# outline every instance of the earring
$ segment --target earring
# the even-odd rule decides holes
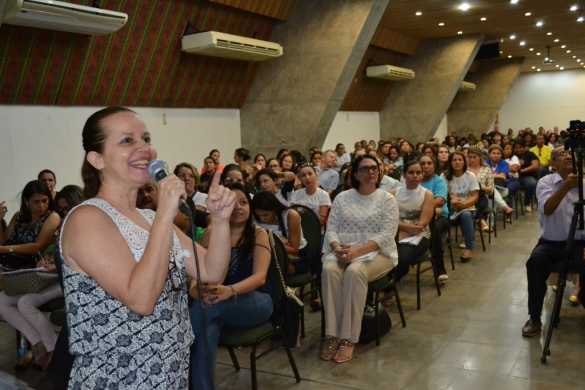
[[[104,181],[105,179],[105,177],[103,173],[104,168],[103,168],[101,169],[100,170],[100,177],[101,181]]]
[[[29,206],[27,202],[26,204],[26,210],[30,209],[29,208]]]

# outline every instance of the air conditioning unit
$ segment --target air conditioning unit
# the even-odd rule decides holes
[[[104,35],[112,33],[122,28],[127,23],[128,14],[53,0],[7,0],[3,19],[3,23],[15,25],[47,29],[92,35]]]
[[[476,86],[474,83],[463,81],[459,89],[459,91],[466,91],[464,92],[472,91],[476,90]]]
[[[366,73],[367,77],[385,79],[385,80],[402,81],[412,79],[415,77],[415,73],[413,70],[389,65],[379,65],[377,66],[368,66],[366,69]]]
[[[248,61],[260,61],[279,57],[283,55],[283,47],[276,43],[239,36],[213,31],[207,31],[183,36],[181,50],[187,53],[196,54]]]

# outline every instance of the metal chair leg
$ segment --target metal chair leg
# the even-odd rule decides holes
[[[241,367],[240,368],[239,363],[235,354],[233,348],[228,348],[228,351],[233,364],[236,371],[239,371]]]

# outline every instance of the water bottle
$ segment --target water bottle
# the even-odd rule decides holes
[[[14,368],[16,372],[21,372],[26,370],[28,365],[33,359],[33,355],[32,351],[28,350],[28,343],[26,338],[22,333],[21,336],[18,349],[18,361]]]

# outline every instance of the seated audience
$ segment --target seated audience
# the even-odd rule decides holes
[[[425,155],[434,157],[436,160],[437,154],[437,150],[435,146],[431,144],[427,143],[424,148],[423,151],[423,152]]]
[[[437,150],[437,164],[435,168],[436,169],[435,173],[440,176],[441,174],[447,170],[448,163],[450,155],[450,153],[449,148],[445,145],[440,145]]]
[[[483,153],[480,148],[474,147],[476,148],[470,148],[468,154],[468,170],[476,176],[479,183],[480,189],[483,193],[480,197],[477,207],[478,207],[480,212],[488,207],[489,205],[488,197],[491,196],[495,189],[494,183],[493,174],[489,166],[484,162]],[[481,223],[483,231],[494,230],[490,227],[488,227],[483,214],[480,213]]]
[[[276,159],[280,161],[283,155],[288,153],[289,151],[287,149],[283,148],[277,152]]]
[[[408,161],[405,165],[403,170],[404,186],[390,192],[395,197],[398,207],[399,213],[398,238],[398,264],[396,267],[396,281],[400,280],[408,273],[410,266],[415,265],[418,258],[426,252],[429,248],[430,242],[428,238],[429,231],[428,227],[431,221],[434,217],[434,197],[432,193],[420,185],[421,180],[423,176],[422,169],[418,161]],[[401,241],[419,235],[423,236],[419,243],[415,245],[408,243],[404,243]]]
[[[253,167],[247,164],[247,161],[251,159],[251,153],[247,149],[243,148],[237,148],[234,153],[234,160],[241,170],[241,171],[246,173],[246,176],[253,174]]]
[[[301,221],[299,213],[283,204],[271,193],[267,191],[261,191],[255,195],[252,201],[252,209],[257,224],[267,230],[272,229],[282,240],[289,255],[289,275],[303,274],[309,271],[310,267],[309,261],[309,255],[305,248],[307,244],[302,232]]]
[[[387,175],[386,167],[384,163],[380,157],[376,157],[377,160],[380,167],[379,176],[379,189],[383,190],[388,192],[401,186],[400,181],[394,178]]]
[[[493,145],[489,147],[488,155],[489,157],[486,161],[487,165],[491,168],[494,179],[494,184],[497,191],[494,192],[494,199],[498,209],[502,209],[507,216],[507,220],[511,220],[511,216],[513,209],[504,201],[503,197],[507,197],[509,193],[510,187],[509,174],[510,176],[509,164],[502,159],[503,149],[498,145]],[[516,180],[511,189],[515,192],[519,189],[514,187],[519,185]]]
[[[527,150],[524,140],[518,138],[515,142],[515,155],[518,157],[520,166],[519,172],[520,176],[520,183],[525,187],[524,208],[527,213],[532,213],[531,203],[535,194],[539,168],[539,161],[537,156],[533,153]]]
[[[434,200],[435,216],[435,235],[431,238],[433,239],[432,248],[432,254],[437,272],[438,278],[441,283],[445,283],[448,279],[448,277],[444,263],[443,253],[442,240],[447,233],[450,227],[447,203],[448,193],[446,182],[444,178],[436,175],[435,170],[436,159],[432,156],[424,155],[419,158],[419,163],[422,169],[422,177],[420,185],[433,193]]]
[[[336,197],[331,210],[323,247],[324,258],[322,279],[323,305],[325,312],[325,333],[327,337],[327,345],[320,356],[324,360],[333,360],[339,363],[346,362],[352,358],[355,344],[359,339],[363,312],[366,299],[368,282],[384,277],[399,262],[394,238],[397,230],[399,217],[397,204],[395,198],[387,192],[377,189],[379,165],[376,159],[370,156],[360,156],[353,161],[351,171],[351,181],[354,188],[341,193]]]
[[[57,183],[55,173],[50,170],[46,169],[41,171],[38,175],[38,180],[43,181],[48,188],[52,195],[52,198],[55,199],[57,193],[59,193],[55,190]]]
[[[264,154],[257,154],[254,158],[254,166],[256,166],[260,168],[261,169],[265,169],[267,160]]]
[[[200,183],[199,188],[202,193],[207,193],[210,184],[217,168],[215,160],[210,155],[204,159],[204,165],[205,173],[201,174],[200,179]]]
[[[223,171],[224,165],[223,167],[220,163],[220,152],[216,149],[212,149],[209,154],[209,156],[213,158],[215,162],[216,166],[217,169],[221,172]],[[201,171],[201,173],[202,175],[206,173],[206,168],[204,167]]]
[[[349,154],[347,153],[346,152],[344,144],[340,143],[338,144],[337,144],[335,149],[336,157],[336,162],[334,167],[333,168],[335,171],[339,173],[343,165],[351,162],[351,158]]]
[[[549,173],[549,169],[551,158],[552,151],[553,149],[548,146],[545,136],[542,134],[537,134],[535,138],[536,140],[536,145],[528,150],[533,153],[538,157],[540,165],[539,173],[539,177],[543,177]]]
[[[321,165],[322,161],[322,152],[320,151],[315,151],[311,156],[310,161],[313,165],[314,167],[318,167]]]
[[[339,182],[339,174],[334,169],[336,162],[336,156],[335,152],[331,150],[328,150],[323,153],[322,161],[320,166],[315,166],[316,171],[318,175],[318,180],[322,188],[331,196],[337,187]]]
[[[54,207],[52,194],[46,185],[40,180],[28,182],[22,192],[20,210],[15,213],[6,229],[0,229],[0,241],[4,243],[0,248],[0,253],[11,253],[31,256],[21,260],[14,259],[3,265],[13,268],[19,268],[46,267],[49,272],[57,272],[53,264],[47,264],[41,259],[34,260],[34,256],[39,253],[43,253],[55,240],[54,235],[60,222],[59,215],[53,211]],[[21,332],[36,350],[36,369],[42,371],[50,362],[57,338],[56,334],[48,320],[37,308],[47,302],[63,295],[60,284],[56,283],[39,293],[14,296],[7,296],[4,292],[0,292],[0,315],[17,330]]]
[[[188,196],[192,199],[196,209],[207,213],[207,207],[205,201],[207,198],[207,194],[197,191],[200,180],[199,174],[196,168],[189,163],[183,162],[176,166],[173,173],[183,182]]]
[[[227,325],[235,327],[251,327],[268,321],[273,309],[271,297],[272,286],[266,279],[271,257],[271,252],[266,230],[254,226],[249,193],[241,184],[233,184],[229,187],[236,195],[236,202],[229,221],[230,233],[231,257],[226,277],[221,284],[205,283],[201,284],[202,296],[199,296],[196,285],[190,288],[189,293],[194,300],[190,306],[189,312],[195,338],[191,356],[191,378],[194,389],[213,389],[216,357],[219,336],[222,328]],[[205,231],[200,241],[202,246],[208,248],[212,226]],[[201,324],[202,310],[205,310],[206,334],[202,331]],[[209,351],[205,349],[204,339],[208,340]]]
[[[318,217],[322,228],[324,229],[329,210],[331,206],[331,201],[328,194],[322,189],[318,187],[317,176],[314,166],[310,164],[304,164],[299,169],[298,175],[303,188],[293,193],[290,201],[291,205],[303,205],[312,209]]]
[[[470,260],[473,254],[474,240],[474,216],[476,211],[475,206],[478,201],[479,184],[476,176],[467,170],[467,162],[461,152],[455,152],[450,155],[446,171],[441,176],[446,180],[450,196],[450,201],[451,219],[459,219],[461,224],[465,241],[465,251],[460,257],[461,262],[466,262]]]
[[[255,179],[261,190],[269,192],[274,195],[283,205],[288,206],[290,203],[291,196],[294,191],[295,175],[291,172],[277,172],[269,168],[268,169],[264,169],[258,172]],[[277,183],[277,179],[281,179],[285,182],[280,189]]]
[[[404,164],[403,156],[400,156],[398,147],[391,146],[388,151],[388,157],[383,160],[386,166],[386,171],[393,172],[397,170],[401,169]]]

